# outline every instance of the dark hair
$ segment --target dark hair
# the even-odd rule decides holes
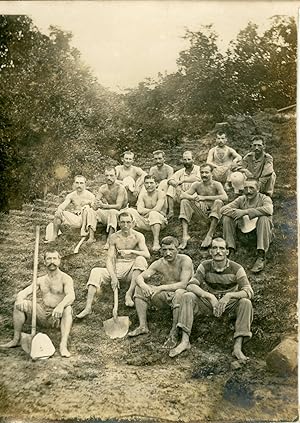
[[[227,139],[227,134],[225,130],[220,129],[216,132],[217,133],[215,134],[220,136],[224,134],[226,137]]]
[[[126,211],[122,211],[118,216],[118,222],[120,222],[121,217],[130,217],[132,222],[134,220],[132,214],[130,212]]]
[[[45,261],[47,254],[57,253],[59,258],[61,258],[60,254],[59,253],[55,247],[50,247],[48,248],[47,248],[46,252],[45,250],[43,257]]]
[[[116,171],[115,167],[111,166],[107,166],[106,168],[105,166],[104,172],[113,170],[116,175]]]
[[[205,164],[201,165],[200,170],[201,173],[201,169],[205,167],[209,167],[211,172],[213,171],[213,167],[209,164],[207,163],[203,163]]]
[[[153,179],[156,183],[156,180],[154,176],[149,174],[148,174],[144,176],[144,183],[146,180]]]
[[[251,138],[251,143],[253,143],[255,141],[262,141],[263,145],[265,145],[265,143],[264,139],[262,135],[256,135]]]
[[[161,245],[169,245],[174,244],[174,245],[177,249],[179,244],[178,239],[172,236],[168,236],[164,237],[161,241]]]

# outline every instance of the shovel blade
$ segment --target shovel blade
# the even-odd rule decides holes
[[[30,355],[33,360],[41,359],[45,359],[50,357],[54,354],[55,350],[55,348],[51,340],[47,335],[42,333],[37,333],[32,339],[31,346]]]
[[[113,318],[107,320],[103,322],[104,329],[106,333],[111,339],[122,338],[127,334],[129,327],[129,318],[128,316],[124,316],[122,317],[118,316],[116,320]]]

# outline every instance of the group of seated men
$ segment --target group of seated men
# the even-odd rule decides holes
[[[211,314],[219,318],[225,311],[235,311],[236,317],[233,354],[239,361],[248,359],[242,352],[243,340],[251,338],[252,303],[253,292],[243,267],[231,260],[236,249],[236,228],[246,233],[255,229],[257,237],[257,258],[251,270],[256,274],[265,268],[266,256],[272,237],[273,192],[276,177],[271,156],[265,152],[263,138],[256,137],[252,143],[252,151],[243,158],[234,150],[226,145],[226,135],[219,132],[216,136],[216,146],[209,151],[207,163],[200,167],[194,164],[193,155],[189,150],[183,153],[183,168],[174,173],[172,167],[164,163],[164,151],[157,151],[153,153],[156,164],[147,174],[140,168],[133,165],[134,153],[124,152],[123,165],[105,168],[105,184],[101,186],[96,196],[86,189],[84,176],[75,176],[74,189],[59,206],[54,217],[50,242],[55,241],[62,224],[80,228],[81,235],[89,243],[95,242],[95,233],[98,221],[107,227],[108,238],[105,246],[108,250],[105,268],[93,268],[88,279],[86,307],[76,317],[82,319],[91,313],[95,295],[100,294],[102,285],[110,281],[113,291],[119,288],[119,281],[128,281],[129,287],[125,296],[125,304],[131,308],[135,305],[140,325],[127,335],[131,337],[148,333],[147,310],[149,303],[159,307],[169,305],[173,312],[173,325],[164,346],[170,350],[169,355],[173,357],[190,348],[189,338],[195,316]],[[70,356],[67,343],[72,323],[71,306],[75,299],[72,279],[59,269],[60,257],[56,249],[51,249],[44,254],[47,275],[38,279],[38,287],[41,291],[44,303],[37,314],[43,324],[49,315],[56,321],[60,320],[61,332],[60,354],[66,357]],[[200,221],[208,221],[209,229],[200,247],[209,250],[212,259],[201,262],[195,274],[192,259],[179,251],[186,249],[189,239],[188,227],[193,215]],[[14,309],[14,339],[0,347],[12,347],[19,344],[22,326],[31,311],[31,302],[26,299],[33,292],[30,285],[18,294]],[[182,240],[180,244],[175,237],[167,236],[160,241],[160,231],[174,215],[174,202],[179,202],[179,216],[182,226]],[[147,260],[151,257],[143,234],[137,230],[152,231],[153,237],[152,251],[161,251],[162,257],[148,267]],[[163,284],[156,286],[146,282],[156,273],[162,276]],[[222,217],[223,224],[223,238],[213,238],[217,226]],[[229,189],[235,190],[236,198],[227,204]],[[74,206],[72,212],[65,209],[70,205]]]

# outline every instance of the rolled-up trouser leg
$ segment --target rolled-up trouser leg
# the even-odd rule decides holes
[[[219,221],[221,217],[221,213],[220,211],[224,204],[222,200],[218,199],[213,202],[211,207],[211,211],[209,215],[209,217],[214,217]]]
[[[96,231],[97,223],[97,217],[99,210],[96,211],[91,208],[90,208],[87,210],[86,223],[87,228],[91,228],[94,232]]]
[[[165,226],[167,222],[167,221],[164,215],[157,211],[150,211],[149,214],[148,221],[150,226],[157,224],[160,224],[161,226]]]
[[[194,213],[193,207],[192,206],[190,200],[186,199],[182,199],[180,202],[180,210],[179,219],[184,219],[189,223],[191,220]]]
[[[243,337],[247,337],[250,339],[252,336],[251,328],[251,324],[253,319],[253,309],[252,304],[250,300],[246,298],[242,298],[237,301],[239,302],[238,303],[236,309],[236,317],[234,337],[235,338],[242,336]]]
[[[265,251],[266,252],[268,251],[272,238],[273,225],[271,217],[265,216],[260,216],[256,224],[257,242],[257,249],[260,249]]]
[[[236,224],[233,218],[232,218],[228,216],[223,216],[223,237],[226,241],[229,249],[230,248],[236,249],[236,243],[235,239],[236,231]]]
[[[199,312],[197,297],[194,293],[190,292],[185,292],[182,296],[180,300],[180,304],[179,311],[177,327],[181,328],[185,332],[190,335],[192,329],[194,318]]]

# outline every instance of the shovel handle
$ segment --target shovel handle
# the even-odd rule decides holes
[[[114,293],[114,300],[113,315],[114,319],[116,319],[118,314],[118,288],[115,288]]]
[[[33,279],[32,286],[33,284],[32,303],[32,320],[31,335],[35,337],[36,331],[36,316],[37,294],[37,278],[38,262],[39,246],[40,230],[40,226],[38,225],[36,226],[35,243],[34,257],[33,274]]]

